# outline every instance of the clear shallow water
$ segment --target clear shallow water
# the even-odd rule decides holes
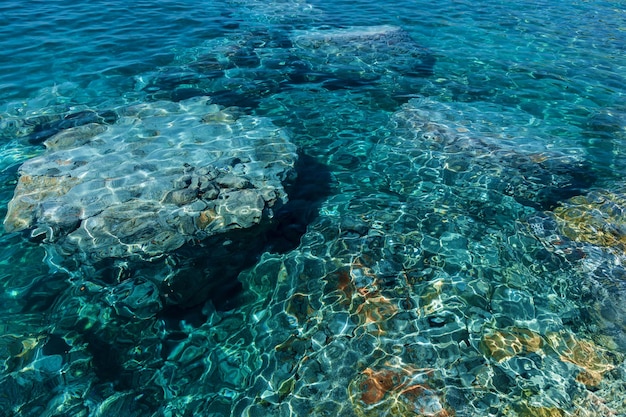
[[[501,3],[423,2],[234,2],[123,4],[4,3],[0,6],[1,178],[2,217],[6,215],[21,163],[44,152],[41,141],[72,126],[54,123],[109,112],[133,119],[127,106],[140,105],[157,110],[206,94],[220,106],[238,106],[243,114],[266,119],[285,129],[301,153],[300,180],[289,195],[294,204],[277,216],[282,225],[265,237],[268,244],[229,253],[226,277],[209,276],[210,266],[196,260],[215,250],[209,245],[188,248],[174,257],[177,263],[135,270],[101,265],[71,268],[52,249],[17,233],[2,234],[2,364],[0,404],[6,415],[331,415],[588,416],[625,415],[624,234],[624,181],[626,13],[622,2]],[[161,267],[188,271],[191,280],[216,282],[208,301],[192,308],[164,307],[146,275],[159,276]],[[365,27],[393,36],[363,43],[347,35]],[[335,33],[331,42],[319,41],[319,34]]]

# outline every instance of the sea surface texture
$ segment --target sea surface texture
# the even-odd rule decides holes
[[[6,0],[0,3],[0,268],[0,416],[43,417],[323,416],[544,417],[626,417],[626,3],[622,0],[509,1],[235,0],[120,1]]]

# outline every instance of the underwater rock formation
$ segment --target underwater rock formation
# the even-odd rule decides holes
[[[626,348],[626,327],[623,318],[626,313],[626,226],[623,215],[626,208],[626,198],[622,185],[611,191],[600,189],[594,189],[584,195],[576,196],[561,202],[559,206],[552,211],[537,214],[528,218],[526,224],[529,230],[545,247],[548,251],[570,262],[573,267],[572,276],[579,276],[581,283],[577,285],[577,296],[586,299],[585,308],[586,314],[597,319],[599,331],[611,342],[607,344]]]
[[[572,326],[597,326],[583,314],[588,302],[570,297],[583,282],[566,260],[545,251],[543,244],[518,225],[538,208],[549,209],[585,189],[593,180],[581,156],[551,152],[543,140],[526,140],[518,123],[499,123],[475,113],[461,121],[454,118],[464,105],[414,101],[387,119],[398,103],[383,107],[371,88],[388,97],[401,92],[405,79],[429,75],[434,60],[399,28],[383,27],[248,32],[235,39],[211,41],[205,52],[163,70],[137,88],[156,103],[115,109],[106,121],[86,111],[75,122],[58,115],[23,128],[49,149],[43,156],[26,163],[5,226],[11,230],[25,230],[45,244],[50,262],[76,274],[41,275],[40,281],[14,297],[50,321],[44,330],[16,329],[11,321],[0,348],[8,359],[0,382],[0,410],[19,403],[21,415],[40,415],[43,408],[61,415],[134,415],[161,417],[178,415],[269,416],[512,416],[617,415],[612,409],[623,409],[624,360],[606,340],[595,340],[593,332],[572,333]],[[327,160],[337,188],[320,207],[297,195],[322,177],[322,169],[296,154],[288,138],[266,118],[245,116],[240,111],[185,98],[209,93],[212,103],[250,107],[288,123],[302,145]],[[590,241],[596,219],[557,209],[553,212],[566,222],[587,222]],[[287,189],[292,172],[304,163],[315,177]],[[623,326],[623,307],[606,303],[600,314],[615,316],[615,327]],[[505,133],[476,129],[472,122],[500,126]],[[320,208],[320,216],[308,223],[293,220]],[[614,231],[601,239],[613,247]],[[572,209],[590,203],[571,199]],[[349,91],[350,86],[363,86],[365,91]]]
[[[457,119],[463,114],[463,107],[457,110],[426,99],[412,99],[393,115],[391,134],[378,145],[377,152],[381,171],[388,177],[393,192],[404,193],[416,193],[440,186],[452,188],[462,193],[469,189],[484,190],[482,194],[473,192],[470,210],[479,210],[481,198],[486,198],[484,192],[513,197],[517,202],[532,208],[546,210],[552,209],[561,201],[582,193],[595,182],[595,176],[588,162],[579,155],[573,155],[550,150],[538,141],[526,143],[523,137],[514,137],[512,141],[505,130],[498,132],[482,131]],[[399,175],[394,169],[399,166],[410,166],[413,175]]]
[[[333,90],[367,86],[399,96],[408,94],[415,79],[432,76],[435,59],[433,54],[413,40],[408,32],[396,26],[384,25],[346,28],[301,30],[291,32],[262,30],[256,30],[245,33],[236,39],[211,41],[190,56],[183,56],[176,62],[153,73],[138,78],[138,89],[145,91],[150,97],[175,101],[199,95],[210,95],[215,102],[227,106],[256,107],[260,99],[284,90],[306,87]]]
[[[88,109],[69,113],[65,113],[64,110],[59,109],[59,113],[31,116],[23,118],[12,118],[0,124],[0,137],[23,137],[31,144],[40,144],[51,137],[65,130],[75,131],[78,128],[94,124],[104,125],[113,124],[117,119],[118,115],[113,111],[96,111]]]
[[[414,41],[408,32],[397,26],[382,25],[336,29],[296,31],[292,36],[296,56],[306,63],[309,73],[300,75],[303,81],[311,82],[324,73],[329,79],[321,85],[330,85],[332,80],[348,83],[357,80],[361,82],[369,82],[393,75],[409,77],[427,77],[432,75],[435,59],[433,55]],[[292,81],[296,79],[295,75],[291,74]]]
[[[572,241],[583,242],[605,248],[618,255],[624,253],[626,249],[626,223],[623,218],[626,208],[626,195],[618,194],[605,190],[595,190],[583,196],[577,196],[563,202],[553,213],[562,233]]]
[[[28,229],[32,238],[43,240],[62,265],[72,261],[74,267],[94,266],[113,261],[141,262],[155,263],[185,246],[195,245],[198,256],[205,257],[201,243],[209,238],[240,230],[251,230],[272,218],[274,211],[288,201],[284,185],[292,178],[297,157],[295,147],[284,132],[266,119],[240,115],[235,111],[210,104],[206,97],[178,103],[160,102],[118,109],[119,122],[108,126],[92,123],[63,130],[45,141],[47,152],[24,163],[19,172],[19,179],[4,222],[5,229],[10,232]],[[212,251],[223,256],[229,238],[224,237],[212,242],[218,248]]]

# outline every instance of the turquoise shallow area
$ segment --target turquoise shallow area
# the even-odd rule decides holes
[[[626,4],[622,1],[464,1],[278,0],[62,2],[57,0],[0,3],[0,216],[7,219],[0,240],[0,416],[525,416],[626,416]],[[189,227],[161,246],[154,238],[148,251],[132,242],[138,236],[101,228],[102,238],[86,229],[71,237],[79,217],[111,207],[114,220],[117,201],[148,187],[155,196],[162,190],[145,172],[167,171],[176,178],[177,146],[194,154],[183,161],[200,166],[201,151],[230,158],[235,175],[253,165],[259,184],[269,177],[255,157],[282,175],[279,165],[294,166],[298,176],[283,189],[279,181],[270,200],[289,200],[264,230],[225,231],[226,239],[195,232],[221,215],[203,207],[187,211]],[[73,172],[116,172],[93,201],[84,185],[71,208],[52,189],[64,186],[53,164]],[[125,224],[146,222],[145,235],[162,237],[150,222],[157,211],[162,225],[169,221],[167,206],[187,197],[181,193],[153,202],[139,218],[123,217]],[[288,161],[254,148],[275,134]],[[11,203],[15,191],[34,184],[41,188]],[[23,171],[39,166],[37,180]],[[248,196],[256,184],[239,186]],[[138,162],[132,177],[123,170]],[[46,165],[36,162],[56,151]],[[107,145],[90,154],[85,147]],[[244,229],[261,220],[253,215]]]

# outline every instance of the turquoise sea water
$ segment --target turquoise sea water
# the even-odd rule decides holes
[[[626,416],[626,255],[626,4],[622,1],[510,2],[289,0],[81,2],[7,0],[0,4],[0,216],[6,219],[0,250],[0,416]],[[121,239],[119,229],[145,223],[133,240],[170,226],[173,217],[158,223],[154,204],[133,221],[111,214],[102,236],[76,237],[90,211],[99,214],[120,202],[112,197],[89,200],[85,184],[76,202],[61,200],[70,187],[59,178],[82,178],[129,162],[146,180],[136,188],[129,174],[116,177],[95,194],[120,196],[160,185],[159,175],[183,161],[192,164],[204,148],[197,125],[202,121],[204,133],[229,142],[234,153],[275,136],[290,140],[300,157],[285,188],[289,203],[273,209],[269,226],[225,231],[222,236],[167,237],[164,253]],[[49,157],[63,169],[78,153],[81,167],[64,177],[52,169],[36,177],[37,159]],[[25,193],[20,203],[9,204],[17,190]],[[232,173],[237,174],[241,157],[232,157]],[[194,224],[210,223],[206,209]],[[263,170],[244,174],[268,179]],[[104,145],[103,152],[80,153]]]

